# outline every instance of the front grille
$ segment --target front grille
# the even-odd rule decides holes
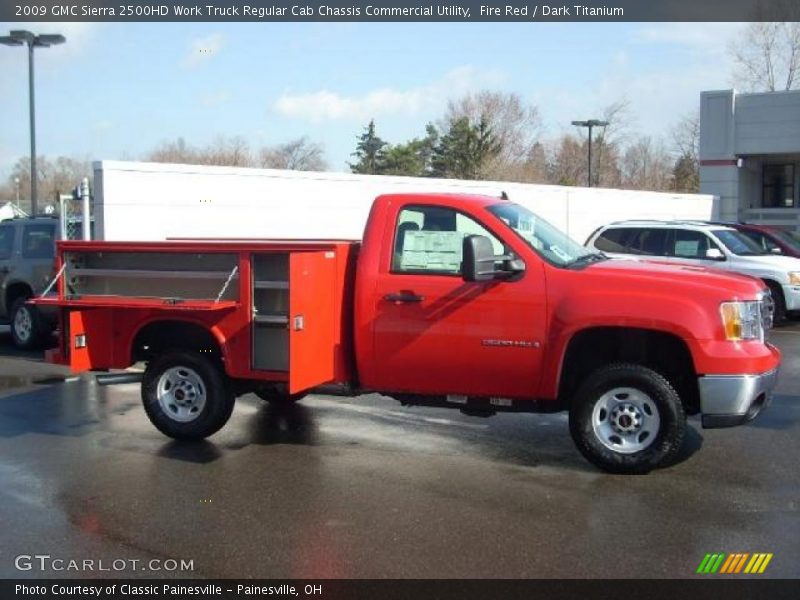
[[[763,328],[765,332],[773,327],[774,309],[775,307],[773,298],[770,290],[766,290],[761,294],[760,310]]]

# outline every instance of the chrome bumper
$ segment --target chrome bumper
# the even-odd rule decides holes
[[[740,425],[755,418],[770,402],[772,391],[777,381],[778,369],[759,375],[706,375],[698,378],[702,426],[708,428],[730,427]]]

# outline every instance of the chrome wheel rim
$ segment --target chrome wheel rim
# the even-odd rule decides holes
[[[198,418],[202,412],[207,400],[207,392],[203,380],[194,369],[183,366],[177,366],[166,370],[159,379],[157,385],[157,395],[160,408],[174,421],[185,423],[190,422]]]
[[[33,328],[32,319],[27,307],[22,306],[18,309],[14,317],[14,327],[15,333],[18,339],[24,342],[29,339]]]
[[[657,406],[650,396],[637,388],[619,387],[608,391],[596,401],[592,414],[592,426],[595,436],[607,448],[620,454],[632,454],[644,450],[654,442],[658,434],[660,426],[660,417]]]

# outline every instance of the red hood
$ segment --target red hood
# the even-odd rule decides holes
[[[765,288],[763,282],[753,277],[731,273],[717,269],[691,265],[681,265],[656,261],[616,258],[590,264],[585,270],[585,274],[597,276],[601,281],[613,280],[617,283],[634,287],[646,287],[670,285],[687,292],[687,288],[702,289],[713,293],[723,299],[752,299]],[[599,280],[597,285],[602,285]]]

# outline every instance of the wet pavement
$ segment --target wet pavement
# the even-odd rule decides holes
[[[252,396],[241,398],[227,427],[204,443],[186,444],[166,439],[149,424],[141,407],[137,384],[100,388],[88,378],[60,381],[65,371],[42,362],[39,354],[12,352],[6,334],[0,333],[0,572],[0,577],[77,577],[81,576],[325,578],[446,577],[688,577],[708,552],[774,552],[764,577],[799,577],[800,568],[800,324],[776,330],[771,336],[784,352],[784,364],[774,404],[752,424],[731,430],[701,430],[695,417],[681,460],[670,468],[636,477],[606,475],[585,462],[571,443],[565,415],[500,415],[487,419],[467,417],[454,410],[404,407],[377,394],[348,400],[315,395],[288,409],[274,409]],[[15,556],[47,554],[54,559],[94,560],[93,571],[16,570]],[[193,560],[193,569],[152,571],[151,559]]]

